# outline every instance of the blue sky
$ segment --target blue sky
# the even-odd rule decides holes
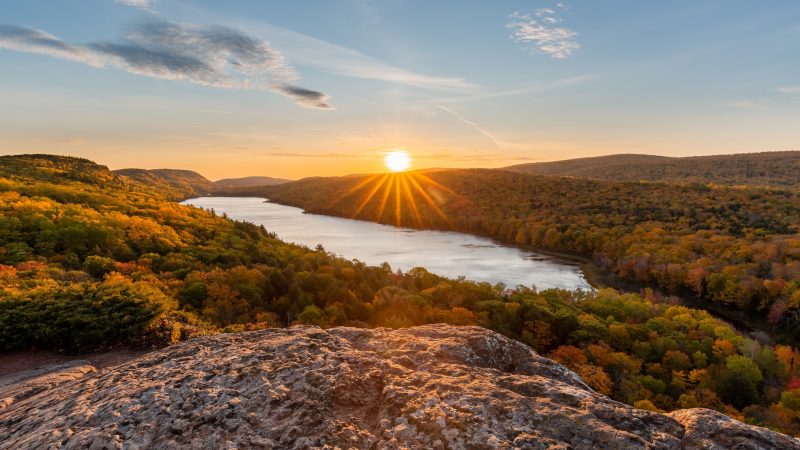
[[[800,149],[800,1],[700,1],[644,2],[638,1],[374,1],[364,0],[275,2],[252,1],[86,0],[79,1],[3,1],[0,19],[0,153],[44,152],[84,156],[113,167],[177,167],[197,170],[211,178],[255,174],[294,177],[380,171],[383,153],[399,148],[411,152],[416,167],[486,167],[615,153],[647,153],[673,156]]]

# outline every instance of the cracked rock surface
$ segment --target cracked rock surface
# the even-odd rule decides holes
[[[154,352],[109,370],[94,371],[84,367],[45,383],[46,389],[35,388],[38,377],[23,379],[1,388],[21,392],[0,409],[0,448],[28,449],[41,448],[238,448],[315,448],[552,449],[613,448],[694,449],[800,449],[800,440],[739,422],[706,409],[681,410],[666,415],[635,409],[590,390],[576,374],[517,342],[483,328],[429,325],[399,330],[299,327],[203,337]]]

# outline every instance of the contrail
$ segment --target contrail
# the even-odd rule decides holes
[[[435,104],[434,106],[440,109],[449,113],[458,119],[462,122],[474,128],[480,133],[490,140],[499,148],[506,151],[511,151],[502,141],[497,138],[491,133],[476,123],[466,118],[457,112],[447,107],[441,105]]]

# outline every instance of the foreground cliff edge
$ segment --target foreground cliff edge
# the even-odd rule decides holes
[[[661,414],[635,409],[592,391],[576,374],[517,342],[483,328],[430,325],[397,330],[301,327],[202,337],[152,353],[112,369],[100,371],[78,363],[64,365],[49,373],[36,373],[0,382],[0,448],[293,448],[525,448],[800,449],[800,441],[762,428],[750,426],[704,408]]]

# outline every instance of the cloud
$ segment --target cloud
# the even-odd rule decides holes
[[[782,86],[777,88],[777,91],[781,93],[792,95],[796,94],[800,94],[800,85],[785,85],[787,86]]]
[[[486,99],[509,96],[513,96],[517,97],[531,94],[544,92],[589,81],[598,78],[598,74],[583,75],[560,79],[554,81],[543,83],[539,83],[528,86],[494,91],[481,92],[465,96],[440,99],[435,101],[448,103],[469,101]]]
[[[414,155],[414,159],[425,160],[446,160],[452,162],[470,162],[491,163],[496,166],[508,162],[519,162],[542,161],[543,157],[535,157],[523,155],[514,155],[507,152],[491,152],[481,153],[444,151],[437,153],[426,153],[418,155]]]
[[[227,12],[223,9],[211,10],[193,3],[175,1],[169,3],[170,11],[179,17],[188,18],[197,22],[223,23],[263,38],[269,41],[298,67],[310,67],[341,76],[379,81],[441,91],[470,91],[478,87],[475,83],[458,76],[442,76],[424,73],[404,68],[365,54],[355,49],[313,37],[309,35],[291,30],[248,16]],[[356,9],[354,22],[368,31],[375,27],[381,27],[379,14],[374,5],[378,3],[371,0],[349,0]]]
[[[354,49],[324,41],[307,35],[259,21],[245,20],[236,21],[237,27],[245,27],[251,32],[265,37],[278,46],[297,65],[312,67],[342,76],[382,81],[413,86],[433,90],[471,90],[477,86],[461,77],[444,77],[425,74],[401,68],[369,56]]]
[[[567,6],[560,3],[555,8],[541,8],[536,10],[531,14],[527,13],[515,12],[510,16],[511,20],[506,26],[511,32],[511,38],[516,42],[557,59],[565,59],[576,53],[581,47],[576,38],[579,33],[567,28],[558,25],[564,20],[559,16],[559,12],[568,12]]]
[[[54,36],[46,32],[30,28],[7,25],[0,25],[0,48],[45,55],[81,62],[97,67],[102,66],[101,62],[96,59],[92,52],[85,49],[67,44],[63,42]]]
[[[295,99],[298,104],[309,107],[323,109],[329,109],[333,107],[328,104],[329,97],[321,92],[315,91],[292,85],[285,85],[278,87],[278,91],[285,95]]]
[[[122,4],[133,7],[142,8],[140,9],[150,10],[153,5],[157,0],[116,0],[116,2]]]
[[[278,152],[262,152],[261,155],[273,157],[308,158],[360,158],[364,157],[364,153],[352,153],[330,152],[306,153]]]
[[[749,110],[757,110],[765,108],[766,104],[760,100],[743,100],[739,101],[734,101],[725,103],[721,106],[738,109]]]
[[[454,77],[440,77],[423,74],[397,67],[368,56],[358,51],[287,30],[279,30],[279,39],[284,39],[288,45],[281,47],[299,64],[318,68],[339,75],[357,78],[378,80],[436,90],[449,89],[461,90],[475,88],[474,84],[462,78]]]
[[[247,89],[271,91],[293,99],[300,106],[321,109],[333,109],[326,94],[294,85],[298,77],[294,69],[282,54],[264,41],[229,27],[180,24],[158,20],[151,20],[133,28],[123,41],[114,43],[102,42],[79,45],[69,44],[46,32],[29,28],[0,25],[0,48],[47,55],[84,63],[96,67],[116,67],[135,74],[167,80],[183,80],[206,86],[229,89]]]

